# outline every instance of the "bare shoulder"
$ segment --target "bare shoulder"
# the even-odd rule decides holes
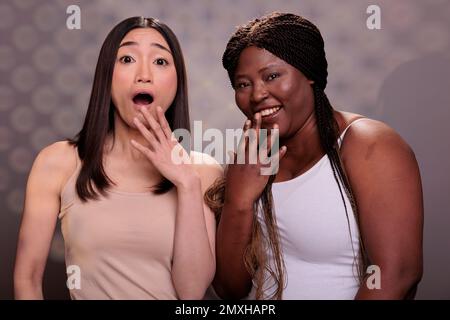
[[[361,151],[361,149],[374,150],[374,148],[395,149],[402,151],[412,152],[412,150],[403,138],[392,128],[386,124],[380,121],[368,118],[364,118],[364,121],[360,121],[356,122],[350,126],[345,135],[342,147],[342,152],[345,153],[345,148],[350,151]]]
[[[76,149],[66,141],[58,141],[42,149],[37,156],[33,165],[32,172],[49,178],[49,181],[53,181],[60,186],[62,186],[74,171],[76,169],[77,157]]]
[[[206,188],[210,185],[215,182],[215,180],[223,176],[223,169],[221,165],[211,156],[207,154],[195,151],[191,151],[190,155],[193,166],[198,173],[202,181],[202,183]]]
[[[404,170],[416,170],[417,164],[414,152],[404,139],[392,128],[383,122],[367,118],[363,118],[365,120],[356,122],[350,126],[345,135],[341,149],[341,155],[345,167],[353,170],[359,167],[369,170],[399,170],[402,166]]]
[[[49,166],[53,169],[67,168],[74,164],[76,165],[76,157],[75,159],[76,152],[75,148],[66,141],[58,141],[42,149],[39,153],[36,159],[38,161],[45,166]]]

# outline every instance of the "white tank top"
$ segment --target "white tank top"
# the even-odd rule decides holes
[[[359,232],[351,205],[341,184],[341,186],[348,212],[348,221],[340,192],[332,171],[331,164],[328,158],[325,154],[313,167],[306,172],[288,181],[273,183],[272,188],[275,214],[280,236],[280,242],[285,264],[286,282],[283,294],[283,299],[353,299],[359,287],[357,268],[355,259],[359,254]],[[338,142],[340,146],[346,132],[351,125],[366,118],[360,118],[351,123],[342,133]],[[273,292],[271,286],[272,282],[268,281],[264,287],[266,297]],[[266,227],[260,211],[258,217],[263,233],[266,233]],[[248,297],[254,298],[255,292],[254,287]],[[273,265],[273,258],[270,254],[267,261]],[[350,223],[351,237],[348,222]]]

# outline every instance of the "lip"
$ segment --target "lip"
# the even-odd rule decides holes
[[[279,105],[275,105],[273,106],[262,108],[256,111],[255,113],[261,113],[262,111],[278,107],[280,107],[281,108],[277,111],[267,116],[262,116],[261,114],[261,121],[264,122],[270,121],[275,119],[279,114],[279,113],[283,108],[283,106]]]
[[[132,93],[130,99],[133,104],[137,109],[138,110],[142,107],[147,107],[147,108],[155,102],[155,96],[152,90],[148,89],[140,88],[142,89],[135,89]],[[136,104],[133,100],[134,97],[139,94],[146,94],[150,95],[153,99],[153,100],[150,104],[144,105],[140,104]]]

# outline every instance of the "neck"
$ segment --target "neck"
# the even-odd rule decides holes
[[[321,146],[320,141],[315,114],[313,110],[304,124],[300,129],[291,136],[286,139],[280,139],[280,147],[283,145],[287,146],[287,152],[280,164],[280,170],[286,173],[282,175],[295,176],[317,160],[324,154]]]
[[[138,150],[131,145],[131,140],[135,141],[146,147],[149,147],[149,144],[142,135],[139,130],[131,127],[124,122],[120,117],[116,115],[115,118],[115,125],[114,136],[108,137],[106,144],[106,154],[113,155],[119,155],[121,159],[132,162],[133,164],[138,165],[148,166],[150,163],[148,159]]]
[[[105,166],[105,170],[110,178],[121,187],[129,190],[131,189],[136,190],[143,186],[155,185],[161,181],[162,177],[160,173],[146,156],[132,146],[130,141],[132,139],[146,147],[150,146],[139,131],[127,125],[120,117],[115,116],[115,129],[114,135],[107,137],[104,154]]]
[[[285,155],[287,156],[290,154],[291,157],[296,156],[294,157],[301,158],[308,157],[308,155],[315,154],[317,153],[317,145],[320,145],[320,142],[315,114],[313,110],[301,128],[292,135],[286,139],[280,139],[280,146],[285,144],[288,148],[288,154]]]

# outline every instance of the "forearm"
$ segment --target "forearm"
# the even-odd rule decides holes
[[[241,298],[247,295],[251,287],[251,277],[246,268],[244,262],[244,254],[251,240],[252,227],[253,221],[253,207],[238,207],[231,203],[226,202],[222,210],[221,218],[217,232],[216,249],[217,265],[214,286],[218,294],[223,298]]]
[[[381,271],[381,284],[380,288],[372,288],[371,290],[367,284],[369,277],[365,278],[355,297],[356,300],[400,300],[413,298],[417,285],[420,281],[421,277],[421,272],[408,271],[389,273]]]
[[[14,296],[16,300],[43,300],[42,284],[40,283],[43,281],[34,281],[28,277],[22,277],[14,276]]]
[[[25,241],[22,230],[20,231],[18,243],[13,277],[14,285],[14,297],[18,300],[43,300],[42,284],[48,250],[49,246],[37,248],[30,245],[30,241]]]
[[[177,209],[175,233],[174,252],[172,271],[172,277],[174,285],[180,299],[202,299],[207,288],[211,283],[214,276],[215,268],[215,260],[208,236],[204,214],[203,205],[203,200],[200,181],[199,179],[193,179],[188,186],[181,186],[177,187],[178,200]]]

